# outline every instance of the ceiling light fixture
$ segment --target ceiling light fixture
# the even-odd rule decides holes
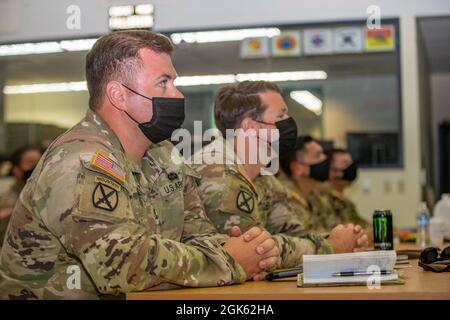
[[[253,73],[231,74],[208,75],[184,76],[176,78],[175,85],[180,87],[185,86],[217,85],[233,83],[247,80],[254,81],[259,80],[276,82],[291,81],[318,80],[323,80],[327,78],[326,72],[322,71],[294,71],[292,72]],[[53,92],[78,91],[87,90],[87,86],[85,81],[80,81],[78,82],[52,83],[21,85],[9,85],[4,87],[3,94],[21,94],[34,93]]]
[[[322,105],[323,105],[322,101],[309,91],[305,90],[301,90],[303,91],[291,91],[290,93],[290,97],[298,103],[302,105],[307,109],[318,115],[318,116],[322,114]]]
[[[55,53],[67,51],[86,51],[91,49],[97,39],[92,38],[90,39],[64,40],[59,42],[55,41],[50,42],[28,43],[16,44],[4,45],[0,45],[0,56],[30,55],[34,54]]]
[[[5,86],[3,90],[3,94],[21,94],[40,93],[59,92],[82,91],[87,91],[87,86],[85,81],[80,81],[78,82],[74,82],[52,83],[46,83],[25,85],[21,85]]]
[[[240,41],[246,38],[255,37],[271,37],[276,36],[280,34],[280,28],[254,28],[252,29],[238,29],[228,30],[206,31],[193,32],[179,33],[174,33],[170,36],[172,40],[176,45],[182,42],[193,43],[225,42],[228,41]]]

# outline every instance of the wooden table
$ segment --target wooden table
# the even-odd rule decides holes
[[[400,270],[407,283],[403,285],[382,285],[380,289],[369,289],[365,286],[333,287],[309,288],[298,288],[295,279],[276,282],[259,281],[255,282],[250,281],[240,285],[206,288],[195,288],[161,291],[128,293],[125,298],[133,300],[303,300],[326,299],[365,300],[388,299],[429,299],[433,300],[440,299],[450,300],[450,273],[436,273],[425,271],[417,265],[417,259],[410,260],[411,266]],[[415,249],[414,245],[397,245],[396,250]]]

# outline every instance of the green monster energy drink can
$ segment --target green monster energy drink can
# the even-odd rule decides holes
[[[374,246],[374,250],[393,250],[393,231],[392,214],[390,210],[385,210],[379,209],[381,210],[376,210],[373,214],[373,224]]]

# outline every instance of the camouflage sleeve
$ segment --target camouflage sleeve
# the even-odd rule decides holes
[[[359,215],[357,210],[356,207],[352,201],[348,199],[344,199],[345,205],[345,207],[343,211],[344,219],[351,222],[355,224],[357,224],[366,229],[369,225],[369,223]]]
[[[281,261],[280,268],[296,267],[304,254],[325,254],[334,252],[331,245],[320,235],[305,229],[303,224],[294,212],[294,208],[301,209],[288,195],[287,189],[273,176],[265,176],[257,179],[257,184],[258,188],[264,196],[259,206],[261,219],[264,223],[264,227],[271,233],[276,240],[280,251]]]
[[[214,226],[220,233],[229,234],[233,226],[239,226],[243,232],[254,226],[260,226],[260,224],[252,213],[255,207],[256,201],[256,194],[249,188],[242,184],[234,177],[226,175],[224,169],[224,165],[203,165],[196,168],[197,173],[202,176],[198,191],[208,217],[212,222]],[[239,210],[237,197],[240,193],[243,203],[240,207],[245,210]]]
[[[197,170],[202,176],[199,192],[207,213],[213,223],[220,232],[229,233],[232,226],[239,226],[243,232],[253,226],[258,226],[263,229],[267,229],[265,225],[266,221],[260,211],[260,203],[257,201],[259,196],[263,197],[263,194],[258,195],[245,183],[232,173],[225,173],[222,165],[210,165],[206,166],[198,167]],[[267,230],[271,233],[280,251],[280,257],[276,267],[283,268],[294,267],[300,265],[302,254],[311,254],[316,253],[316,247],[317,243],[306,237],[302,238],[281,233],[274,234],[271,230]],[[272,231],[282,231],[278,229]]]
[[[321,232],[325,232],[332,229],[336,226],[342,222],[336,213],[331,203],[331,201],[328,197],[327,193],[315,190],[308,195],[308,201],[313,215],[316,219],[316,224],[314,225],[314,229]]]
[[[103,294],[117,294],[125,292],[145,290],[162,283],[167,283],[185,286],[214,286],[236,282],[225,263],[229,259],[218,242],[213,239],[201,239],[197,246],[189,245],[163,238],[129,218],[131,208],[125,188],[118,189],[118,207],[111,212],[94,208],[91,200],[95,191],[94,179],[103,179],[102,183],[109,183],[101,176],[83,168],[83,163],[76,152],[65,153],[70,147],[67,143],[51,160],[44,169],[47,181],[39,181],[37,191],[34,196],[34,206],[53,233],[58,236],[66,251],[79,259],[99,292]],[[83,155],[92,159],[92,153]],[[111,188],[115,188],[114,184],[110,183]],[[54,188],[49,186],[59,186]],[[206,255],[207,250],[210,254]]]
[[[184,192],[184,227],[181,242],[194,246],[210,258],[211,262],[217,264],[218,270],[236,283],[244,282],[247,277],[245,272],[241,266],[222,248],[217,246],[217,242],[221,245],[225,244],[229,238],[227,235],[219,233],[206,215],[203,205],[198,194],[197,187],[199,183],[199,176],[189,167],[187,167],[186,182]],[[199,274],[200,277],[208,277],[208,274]],[[215,243],[209,240],[215,240]]]
[[[75,240],[69,242],[70,248],[79,258],[87,270],[100,293],[107,294],[117,294],[123,292],[146,290],[163,283],[194,287],[201,286],[214,286],[234,283],[240,280],[235,279],[225,262],[228,257],[224,253],[220,245],[213,240],[203,239],[198,240],[196,246],[188,245],[168,239],[163,239],[159,235],[151,234],[138,225],[124,223],[120,224],[97,220],[93,221],[80,220],[74,223],[72,231],[81,237],[69,235]],[[209,255],[205,255],[205,251],[209,251]],[[81,238],[86,239],[80,242]]]

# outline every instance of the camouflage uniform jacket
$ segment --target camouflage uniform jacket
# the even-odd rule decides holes
[[[146,153],[140,165],[135,164],[125,153],[116,135],[98,115],[89,110],[82,121],[60,137],[48,148],[22,192],[11,218],[0,259],[0,298],[68,298],[81,299],[98,298],[102,295],[118,295],[126,292],[146,290],[152,288],[213,286],[244,282],[246,278],[245,271],[222,247],[228,237],[219,234],[206,216],[197,191],[198,175],[185,164],[176,165],[171,154],[181,157],[170,142],[163,142],[152,146]],[[81,271],[81,287],[77,285],[70,272],[77,269]]]
[[[294,206],[293,211],[298,219],[301,221],[307,230],[316,230],[317,220],[312,216],[312,212],[308,202],[301,192],[296,186],[294,182],[282,171],[280,170],[276,177],[280,183],[287,191],[288,197],[291,201],[291,206]]]
[[[366,227],[367,223],[356,214],[356,218],[348,209],[356,210],[354,206],[350,207],[346,207],[346,204],[343,198],[337,194],[337,192],[332,190],[327,184],[323,183],[308,194],[307,199],[312,212],[313,219],[315,222],[314,228],[319,231],[331,230],[332,229],[339,224],[355,223]]]
[[[342,224],[349,223],[357,224],[365,228],[369,226],[369,223],[359,215],[355,205],[351,200],[337,191],[332,188],[333,187],[326,182],[321,189],[323,196],[326,196],[332,207],[337,217],[335,220]]]
[[[300,264],[303,254],[328,253],[332,252],[331,246],[322,237],[305,231],[302,224],[291,214],[289,205],[285,198],[279,196],[278,191],[265,188],[259,189],[251,180],[247,178],[242,168],[235,159],[238,159],[229,143],[222,139],[217,139],[192,156],[195,170],[201,175],[201,182],[199,188],[199,193],[208,216],[219,231],[228,234],[233,225],[239,226],[243,232],[253,226],[258,226],[271,232],[280,250],[280,257],[277,267],[282,268],[294,267]],[[216,157],[223,160],[221,164],[200,164],[202,160],[209,156]],[[270,188],[277,184],[277,180],[270,179]]]
[[[282,233],[294,236],[299,236],[299,230],[300,234],[309,233],[314,233],[310,218],[311,214],[307,201],[299,194],[286,188],[276,176],[270,175],[260,175],[254,181],[262,199],[259,206],[261,212],[268,217],[268,223],[267,227],[272,233],[279,228],[283,229]]]

